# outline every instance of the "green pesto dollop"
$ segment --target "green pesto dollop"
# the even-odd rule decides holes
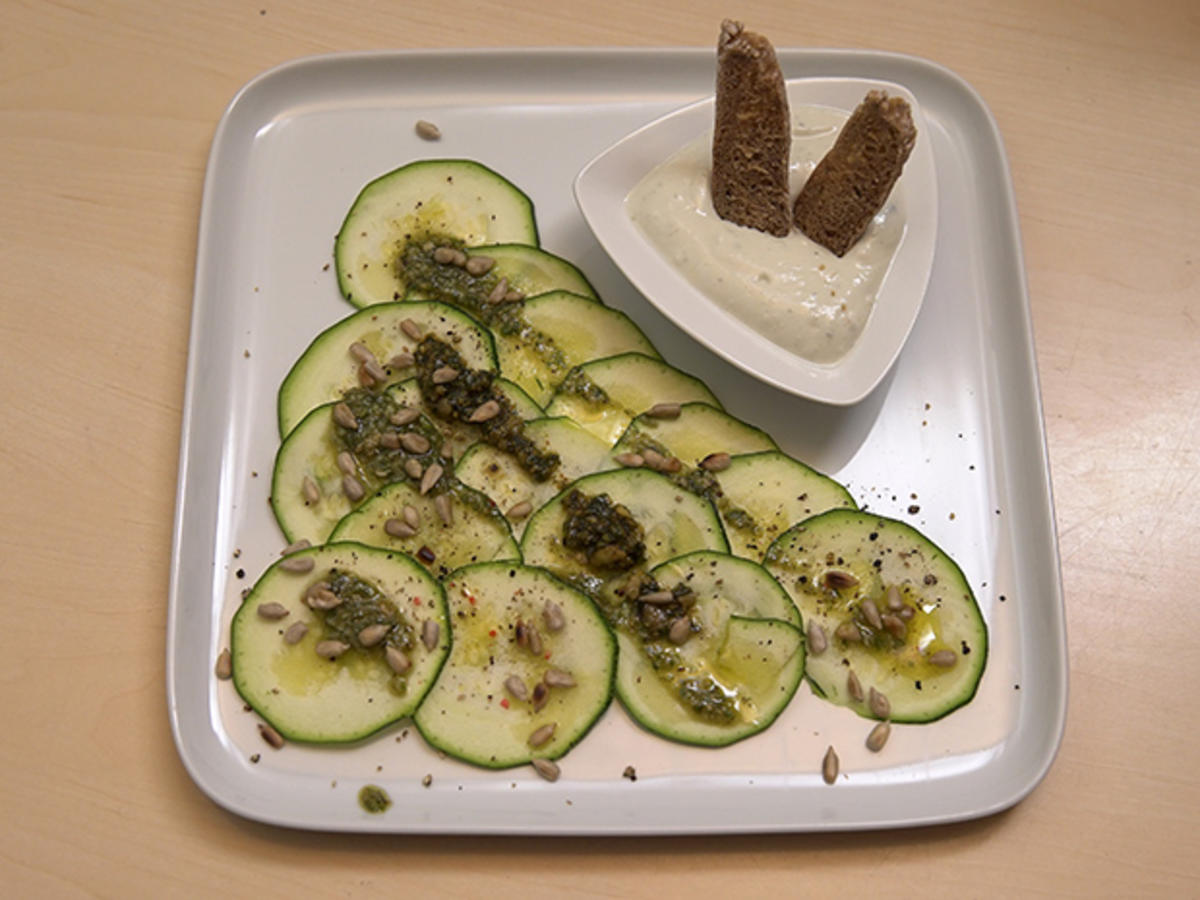
[[[578,368],[574,368],[556,389],[562,393],[574,395],[593,405],[604,405],[610,402],[607,392],[584,372]]]
[[[588,495],[576,489],[569,492],[562,502],[566,515],[562,531],[562,542],[566,548],[582,553],[590,566],[597,569],[623,571],[641,563],[645,558],[644,530],[623,505],[614,503],[607,494]]]
[[[440,419],[467,424],[478,408],[488,401],[496,403],[499,412],[491,418],[477,424],[484,442],[512,455],[535,481],[545,481],[555,472],[561,461],[557,453],[541,451],[524,432],[524,422],[516,412],[510,400],[495,384],[495,372],[468,368],[460,354],[449,343],[427,334],[416,347],[414,356],[422,398],[428,409]],[[456,377],[443,383],[435,383],[433,373],[446,367],[459,373]]]
[[[376,785],[366,785],[359,790],[357,797],[360,807],[369,814],[380,814],[386,811],[392,804],[391,798],[384,789]]]
[[[710,676],[705,675],[682,679],[678,685],[679,698],[694,712],[702,718],[718,723],[729,723],[737,716],[738,704],[736,696],[718,683]]]
[[[392,646],[407,652],[416,644],[415,631],[403,613],[385,593],[372,583],[348,572],[333,570],[325,580],[325,586],[343,602],[331,609],[321,612],[322,624],[327,638],[344,642],[357,650],[383,653],[383,647]],[[364,628],[380,624],[390,626],[383,640],[371,648],[364,647],[359,636]]]
[[[437,429],[423,417],[403,426],[395,426],[390,419],[402,408],[390,393],[363,388],[354,388],[344,392],[342,400],[354,415],[357,424],[355,428],[349,429],[337,425],[333,428],[339,448],[349,451],[354,457],[363,486],[370,492],[386,484],[413,478],[405,471],[405,462],[415,458],[425,467],[437,458],[441,447],[442,438]],[[423,453],[412,453],[388,438],[388,434],[398,436],[408,432],[419,434],[429,441],[429,449]]]

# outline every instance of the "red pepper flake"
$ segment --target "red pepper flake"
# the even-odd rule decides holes
[[[421,605],[422,602],[420,597],[413,597],[412,601],[414,605]]]
[[[500,700],[500,704],[503,708],[508,709],[509,707],[509,702],[507,698],[503,698]]]
[[[544,656],[545,659],[548,660],[551,658],[551,652],[546,652]]]
[[[476,599],[473,595],[468,595],[467,598],[470,605],[475,605],[476,603]]]
[[[490,631],[489,629],[489,636],[493,638],[497,637],[497,632],[495,629],[491,629]]]

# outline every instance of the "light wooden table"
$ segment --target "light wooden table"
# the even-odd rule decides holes
[[[1200,767],[1197,684],[1200,677],[1197,510],[1200,505],[1200,189],[1200,14],[1194,2],[940,0],[717,4],[708,0],[558,4],[451,0],[430,4],[372,2],[19,2],[0,4],[0,448],[0,542],[4,565],[0,668],[5,725],[0,743],[0,883],[6,896],[262,894],[440,896],[886,895],[1200,895]],[[391,839],[286,832],[242,821],[214,806],[189,781],[170,738],[164,692],[166,589],[199,202],[207,150],[222,109],[238,87],[265,68],[296,56],[349,49],[518,45],[712,45],[718,21],[733,13],[780,45],[885,48],[935,59],[968,79],[994,110],[1008,146],[1021,216],[1054,478],[1069,626],[1072,693],[1065,743],[1045,783],[1013,811],[969,824],[898,833],[649,840]]]

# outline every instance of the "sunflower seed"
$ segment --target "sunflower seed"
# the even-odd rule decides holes
[[[379,438],[380,444],[385,448],[391,450],[396,450],[401,448],[400,436],[397,433],[388,431],[381,434]]]
[[[554,668],[550,668],[543,674],[543,681],[547,687],[554,688],[568,688],[576,686],[576,682],[572,675],[566,671]]]
[[[524,293],[517,290],[510,289],[505,294],[503,299],[507,302],[516,302],[524,299]]]
[[[407,451],[414,454],[423,454],[429,451],[431,444],[428,438],[421,434],[416,432],[405,432],[400,435],[400,442],[402,447]]]
[[[825,587],[831,590],[840,590],[855,587],[859,582],[858,578],[851,573],[839,570],[831,570],[825,573],[824,580]]]
[[[860,608],[864,616],[868,623],[873,629],[878,630],[882,627],[882,622],[878,608],[871,598],[866,598],[860,603]]]
[[[872,687],[869,689],[868,702],[868,706],[873,715],[881,719],[887,719],[890,715],[891,709],[890,702],[885,695]]]
[[[500,405],[495,399],[486,401],[474,410],[468,418],[468,423],[480,423],[490,420],[500,413]]]
[[[398,518],[390,518],[385,521],[384,530],[389,536],[401,539],[406,539],[414,536],[418,532],[402,520]]]
[[[839,759],[833,747],[829,746],[822,760],[822,775],[824,782],[828,785],[832,785],[835,783],[839,773]]]
[[[689,617],[681,616],[673,621],[669,627],[668,638],[673,644],[681,645],[687,642],[691,635],[691,621]]]
[[[258,728],[260,734],[265,742],[275,749],[279,749],[283,747],[285,743],[283,738],[276,729],[269,725],[264,723],[259,723]]]
[[[439,246],[434,250],[432,255],[435,262],[445,265],[451,263],[455,257],[455,252],[454,248],[447,246]]]
[[[807,631],[808,645],[809,652],[814,656],[818,656],[826,650],[828,645],[828,639],[824,628],[819,623],[814,620],[810,620]]]
[[[550,760],[539,758],[535,758],[531,760],[531,765],[539,775],[547,781],[554,782],[560,777],[561,771],[558,765],[554,762]]]
[[[375,383],[380,384],[384,383],[388,377],[386,372],[376,359],[370,359],[362,364],[362,369]]]
[[[309,607],[316,610],[325,611],[335,608],[341,605],[343,601],[341,597],[334,593],[326,587],[311,591],[307,596],[306,601]]]
[[[495,262],[493,258],[483,255],[476,255],[468,258],[466,262],[465,267],[468,273],[477,277],[486,274],[493,266]]]
[[[534,626],[530,625],[527,627],[528,635],[528,648],[531,653],[536,656],[540,656],[543,651],[543,644],[539,630]]]
[[[332,416],[336,424],[345,429],[350,430],[356,429],[358,424],[355,415],[349,406],[344,402],[339,402],[333,407]]]
[[[214,669],[214,673],[217,678],[221,680],[229,680],[232,676],[232,659],[230,649],[223,649],[217,658]]]
[[[673,592],[669,590],[657,590],[638,596],[637,599],[642,602],[654,605],[659,605],[674,602],[676,598]]]
[[[493,304],[502,302],[508,290],[508,283],[507,278],[502,277],[487,297],[488,302]]]
[[[620,465],[627,467],[636,468],[644,465],[645,460],[641,454],[630,452],[624,452],[616,455],[614,458]]]
[[[458,369],[448,366],[436,368],[431,375],[432,382],[436,385],[446,384],[456,379],[460,373]]]
[[[433,141],[439,140],[441,136],[440,128],[433,123],[426,120],[418,120],[415,125],[415,132],[422,140]]]
[[[308,632],[308,625],[300,620],[292,624],[285,632],[283,636],[284,642],[289,645],[294,645],[298,643],[305,637]]]
[[[528,744],[533,747],[538,747],[548,742],[553,736],[556,730],[556,723],[548,723],[536,729],[530,736],[528,740]]]
[[[421,327],[412,318],[407,318],[401,321],[400,326],[401,331],[409,338],[414,341],[420,341],[423,335]]]
[[[700,463],[700,468],[710,472],[717,472],[725,470],[730,466],[732,459],[731,454],[724,452],[718,452],[707,455]]]
[[[677,419],[681,414],[681,404],[676,402],[665,402],[655,404],[646,411],[645,415],[655,418],[662,419]]]
[[[887,605],[888,609],[894,612],[898,611],[903,608],[904,604],[898,587],[894,585],[890,585],[887,589],[886,596]]]
[[[413,479],[421,479],[424,473],[424,469],[419,461],[414,458],[405,459],[404,468],[405,472]]]
[[[267,620],[279,620],[289,615],[289,610],[284,606],[277,602],[270,602],[261,604],[257,608],[257,613],[260,618]]]
[[[532,688],[532,707],[535,712],[539,711],[547,704],[549,697],[549,689],[544,682],[539,682]]]
[[[311,505],[319,502],[321,495],[319,487],[311,477],[305,476],[302,482],[302,495],[307,503]]]
[[[418,409],[410,407],[402,407],[391,415],[389,421],[396,426],[402,426],[410,424],[414,421],[419,418],[420,413]]]
[[[436,496],[434,502],[435,509],[439,518],[445,526],[449,526],[453,524],[453,508],[450,496],[444,493]]]
[[[897,617],[906,622],[912,619],[915,614],[915,610],[913,607],[905,605],[897,613]]]
[[[423,643],[427,650],[432,651],[437,647],[440,636],[440,626],[435,620],[425,620],[422,626],[421,638]]]
[[[862,642],[862,635],[857,626],[852,622],[843,622],[835,629],[835,636],[844,641],[849,642]]]
[[[904,621],[899,617],[889,614],[884,614],[881,618],[884,628],[895,637],[899,640],[905,640],[907,633],[907,627]]]
[[[281,550],[280,556],[286,556],[304,549],[311,547],[311,542],[307,539],[300,539],[289,544]]]
[[[385,659],[389,667],[394,673],[402,675],[409,670],[411,666],[411,662],[405,653],[395,646],[389,645],[385,651]]]
[[[936,666],[947,668],[953,667],[957,661],[957,656],[953,650],[940,650],[930,655],[927,661]]]
[[[344,474],[354,476],[357,472],[357,467],[354,456],[348,451],[342,451],[337,454],[336,460],[337,466]]]
[[[427,468],[422,476],[419,488],[419,493],[423,495],[428,493],[440,479],[444,471],[443,467],[438,463],[433,463]]]
[[[348,474],[343,476],[342,483],[342,490],[346,497],[352,502],[357,502],[365,496],[365,487],[353,476]]]
[[[861,702],[864,698],[864,693],[860,682],[856,674],[852,670],[848,672],[846,688],[848,696],[856,702]]]
[[[867,738],[865,743],[867,748],[873,752],[879,752],[885,745],[890,735],[891,727],[889,722],[880,722],[872,729]]]
[[[652,449],[648,448],[641,453],[645,464],[648,467],[656,471],[666,473],[674,473],[680,471],[682,464],[677,458],[665,456]]]
[[[548,631],[555,632],[562,630],[565,625],[565,616],[560,606],[552,601],[548,599],[544,606],[542,615],[545,624]]]
[[[523,500],[516,503],[507,511],[506,516],[510,519],[521,519],[527,517],[532,511],[532,503],[527,500]]]
[[[312,556],[290,556],[280,561],[278,565],[281,570],[296,574],[304,574],[312,571],[315,566],[315,562]]]
[[[350,649],[350,645],[344,642],[336,640],[326,640],[317,643],[315,650],[317,655],[331,660],[335,659]]]
[[[422,779],[421,783],[425,787],[430,787],[433,781],[433,777],[432,774],[426,774]]]
[[[389,361],[389,366],[395,369],[406,369],[415,365],[415,360],[414,355],[406,351],[402,351],[392,357]]]
[[[518,676],[514,674],[509,676],[504,683],[505,688],[511,696],[520,701],[525,701],[529,698],[529,693],[525,682]]]
[[[386,636],[391,629],[391,625],[384,623],[377,623],[365,627],[359,631],[357,636],[360,643],[365,647],[373,647],[380,643]]]
[[[374,353],[364,344],[360,342],[354,342],[349,347],[349,352],[352,357],[361,364],[375,359]]]

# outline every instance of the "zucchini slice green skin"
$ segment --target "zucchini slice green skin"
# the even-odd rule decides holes
[[[349,350],[353,344],[362,344],[385,369],[389,385],[415,376],[415,368],[394,369],[389,362],[398,354],[411,353],[417,343],[406,333],[402,323],[411,320],[421,331],[451,343],[471,368],[496,371],[498,367],[494,341],[489,330],[467,314],[449,305],[429,301],[365,309],[345,317],[318,335],[296,361],[282,383],[278,395],[279,434],[285,438],[301,419],[315,406],[338,399],[343,392],[360,385],[359,372],[361,364]]]
[[[452,239],[468,247],[500,243],[539,244],[533,202],[515,185],[491,169],[473,160],[441,160],[416,161],[380,176],[364,186],[351,207],[335,240],[335,259],[340,292],[350,302],[359,308],[403,299],[408,289],[397,259],[409,241]]]
[[[849,707],[865,717],[915,723],[933,722],[972,700],[985,669],[988,650],[988,631],[968,582],[955,562],[926,537],[908,524],[862,511],[835,509],[799,523],[780,536],[770,547],[763,563],[789,593],[809,626],[819,625],[828,637],[828,648],[821,654],[810,654],[806,674],[816,691],[833,703]],[[886,627],[872,626],[868,599],[879,614],[899,617],[905,627],[898,638]],[[887,699],[891,713],[883,715],[869,703],[872,688]],[[854,672],[865,699],[855,700],[848,686],[848,672]],[[847,641],[836,632],[843,624],[859,638]],[[953,655],[949,665],[937,665],[938,653]],[[902,605],[897,609],[889,609],[889,592]]]
[[[452,638],[443,588],[408,556],[354,543],[333,543],[296,552],[274,564],[260,577],[235,614],[230,630],[234,685],[241,697],[282,736],[292,741],[329,744],[357,742],[412,714],[434,683],[450,651]],[[406,673],[404,693],[397,693],[392,686],[395,675],[384,660],[382,646],[371,649],[352,648],[333,661],[317,655],[315,647],[325,636],[320,616],[305,603],[304,595],[312,585],[328,577],[332,570],[351,574],[377,587],[400,611],[417,637],[407,654],[413,667]],[[296,622],[308,624],[307,635],[291,645],[281,635]],[[438,639],[431,650],[419,639],[426,621],[436,622]],[[288,613],[280,619],[264,619],[258,609],[266,603],[279,603]],[[288,571],[285,564],[311,558],[314,567],[306,573]]]
[[[722,553],[698,551],[664,563],[650,573],[660,590],[689,588],[688,605],[666,614],[686,616],[692,627],[691,637],[677,647],[665,636],[649,639],[640,632],[641,613],[635,600],[626,598],[621,614],[612,617],[620,646],[617,691],[623,706],[642,727],[669,740],[703,746],[726,746],[756,734],[770,726],[792,699],[804,674],[805,648],[799,613],[780,584],[757,563]],[[682,686],[695,679],[718,686],[722,696],[734,698],[726,719],[699,714],[684,698]]]
[[[528,763],[534,758],[559,759],[584,737],[612,702],[617,661],[617,645],[613,635],[589,599],[544,570],[511,563],[492,563],[466,567],[451,573],[445,582],[455,635],[453,654],[413,720],[426,742],[452,756],[486,768],[501,769]],[[545,705],[535,708],[534,688],[547,679],[550,670],[568,674],[575,685],[548,687]],[[516,638],[517,621],[537,629],[537,648]],[[555,603],[562,617],[562,628],[552,629],[546,619],[546,603]],[[545,742],[530,741],[538,730],[553,725],[553,733]],[[509,678],[518,679],[525,692],[514,691]]]

